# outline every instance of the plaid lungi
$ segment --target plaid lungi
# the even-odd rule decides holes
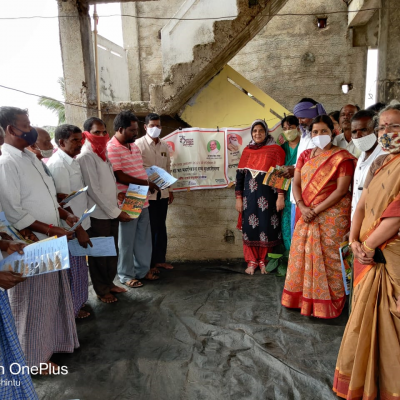
[[[84,305],[88,298],[88,268],[85,256],[72,256],[70,253],[70,269],[67,269],[69,278],[74,312],[76,318],[82,306]]]
[[[25,373],[15,374],[11,374],[10,369],[10,365],[15,363],[22,367],[26,365],[23,353],[18,339],[13,317],[6,292],[0,290],[0,366],[4,368],[4,374],[0,370],[0,399],[34,400],[38,398],[32,383],[30,375]],[[18,367],[13,366],[13,371],[18,372]]]
[[[59,271],[31,277],[9,290],[9,296],[11,308],[14,317],[17,332],[26,361],[28,366],[37,366],[41,363],[48,362],[53,353],[65,352],[72,353],[74,349],[79,347],[72,301],[67,272]]]

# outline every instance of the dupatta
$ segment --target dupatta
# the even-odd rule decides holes
[[[238,169],[247,169],[253,171],[261,172],[265,173],[268,172],[269,168],[283,165],[285,161],[285,153],[283,149],[279,145],[275,144],[270,144],[262,147],[258,149],[253,149],[248,146],[244,149],[241,157],[239,162]]]

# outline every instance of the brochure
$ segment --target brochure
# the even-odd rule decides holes
[[[86,218],[90,216],[91,213],[95,210],[96,206],[95,204],[91,209],[86,210],[82,215],[78,222],[77,222],[68,230],[70,231],[74,231],[78,226],[82,224],[82,223]]]
[[[64,236],[60,238],[48,239],[31,244],[23,249],[24,253],[23,255],[16,252],[12,254],[0,262],[0,271],[13,271],[18,273],[22,273],[24,277],[29,277],[62,270],[70,268],[69,253],[68,248],[67,237]]]
[[[34,242],[27,240],[19,233],[17,229],[12,226],[8,221],[6,217],[4,212],[0,212],[0,232],[2,232],[8,234],[14,240],[24,241],[25,242],[29,244]]]
[[[341,262],[342,274],[345,290],[346,295],[349,295],[351,290],[351,282],[353,263],[353,255],[347,242],[345,242],[340,244],[339,253]]]
[[[288,179],[278,176],[278,172],[282,171],[282,167],[277,166],[279,167],[270,167],[269,171],[267,172],[263,181],[263,184],[266,185],[276,188],[285,190],[287,191],[288,190],[291,183],[291,179]]]
[[[86,249],[80,245],[77,239],[68,242],[69,250],[72,256],[91,256],[96,257],[117,256],[117,254],[114,239],[113,237],[96,237],[91,239],[93,246],[92,248],[89,244]]]
[[[64,207],[69,202],[74,198],[81,194],[82,193],[86,192],[88,188],[88,186],[85,187],[77,191],[75,191],[71,192],[65,199],[64,198],[60,204],[63,204]]]
[[[124,202],[122,204],[121,211],[124,211],[134,219],[138,218],[141,213],[147,197],[148,189],[149,191],[149,186],[145,186],[133,184],[130,184],[128,188]]]
[[[157,185],[161,190],[165,189],[174,184],[177,180],[176,178],[175,178],[163,169],[159,167],[155,166],[146,169],[146,172],[148,176],[150,181]]]

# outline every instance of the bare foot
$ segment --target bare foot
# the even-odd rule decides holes
[[[155,274],[150,270],[143,279],[150,280],[158,280],[159,278],[160,277]]]
[[[86,311],[81,309],[78,314],[76,318],[81,319],[82,319],[86,318],[90,316],[90,313]]]
[[[250,275],[254,275],[255,269],[253,266],[248,266],[245,271],[245,273]]]
[[[122,288],[118,286],[114,285],[110,290],[111,293],[124,293],[128,291],[124,288]]]
[[[397,303],[396,301],[397,307],[397,312],[399,312],[400,314],[400,294],[397,299]]]
[[[160,272],[158,268],[154,267],[149,270],[155,274],[159,274]]]
[[[267,270],[266,272],[266,267],[265,262],[261,261],[260,260],[259,265],[261,272],[261,274],[268,274]]]
[[[103,302],[104,303],[113,303],[118,301],[118,299],[111,293],[109,293],[104,296],[97,296],[99,300]]]
[[[46,363],[48,366],[47,368],[43,368],[39,369],[42,371],[39,374],[42,376],[46,376],[50,374],[50,372],[51,370],[51,373],[58,372],[59,368],[60,367],[56,364],[50,361]]]
[[[155,264],[155,267],[160,268],[168,269],[169,270],[175,268],[169,263],[159,263]]]

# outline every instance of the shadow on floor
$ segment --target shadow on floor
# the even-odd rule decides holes
[[[76,399],[85,400],[215,400],[268,400],[272,399],[331,400],[338,399],[331,390],[336,359],[347,318],[347,309],[338,319],[326,320],[303,317],[298,311],[281,308],[280,301],[284,279],[271,275],[261,276],[259,272],[253,277],[244,275],[244,265],[194,264],[181,264],[172,271],[162,271],[160,281],[146,282],[144,287],[119,295],[119,303],[108,305],[99,302],[92,291],[88,303],[92,308],[92,317],[77,322],[80,347],[74,354],[60,354],[52,359],[60,365],[68,367],[68,375],[33,378],[40,400]]]

